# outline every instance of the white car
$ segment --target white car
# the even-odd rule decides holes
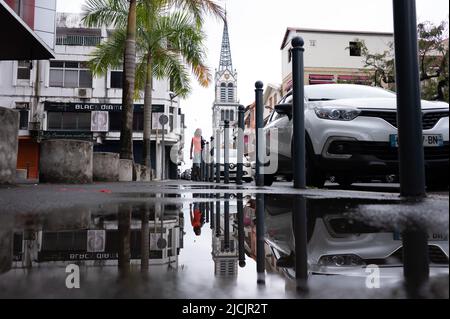
[[[306,167],[307,183],[311,186],[322,187],[328,177],[333,176],[340,185],[349,185],[358,180],[371,177],[398,175],[397,114],[397,102],[395,93],[379,88],[359,85],[343,84],[325,84],[321,85],[305,86]],[[427,184],[448,185],[449,151],[449,104],[442,102],[422,101],[424,146],[427,178]],[[265,176],[265,184],[270,186],[275,176],[292,177],[292,94],[287,94],[276,107],[265,127],[266,140],[276,129],[278,136],[278,167],[275,174]]]
[[[229,148],[229,174],[230,180],[236,179],[237,175],[237,165],[238,161],[237,156],[237,150]],[[242,163],[243,161],[243,175],[242,180],[245,182],[250,182],[253,180],[252,173],[252,165],[247,157],[243,156]],[[225,172],[224,155],[224,151],[222,148],[220,153],[221,159],[221,163],[220,168],[221,178],[224,178]]]

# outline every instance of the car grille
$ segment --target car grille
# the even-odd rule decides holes
[[[429,245],[428,247],[429,259],[431,263],[436,264],[447,264],[449,263],[449,259],[448,257],[443,251],[440,247],[433,245]],[[397,259],[402,263],[403,263],[403,248],[399,248],[398,250],[394,252],[391,256]]]
[[[432,129],[438,122],[442,118],[449,117],[449,111],[438,111],[436,112],[424,112],[423,114],[422,121],[423,129],[426,130]],[[388,122],[393,126],[397,128],[397,112],[382,111],[372,110],[363,110],[360,115],[361,116],[381,118]]]
[[[335,151],[337,149],[337,145],[343,145],[344,149],[341,154],[345,154],[363,155],[374,156],[380,160],[389,161],[398,161],[398,149],[391,147],[389,143],[385,142],[375,142],[353,141],[334,141],[330,146],[328,152],[334,154],[340,154],[339,152]],[[449,158],[449,142],[444,142],[444,146],[438,147],[424,147],[424,154],[425,160],[444,160]]]

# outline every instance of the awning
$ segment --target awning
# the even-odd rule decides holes
[[[52,51],[22,20],[4,1],[0,0],[0,60],[47,60],[55,57]]]

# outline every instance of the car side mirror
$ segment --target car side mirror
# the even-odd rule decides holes
[[[292,104],[290,103],[284,103],[280,104],[277,104],[275,107],[275,111],[279,114],[283,115],[287,115],[289,118],[290,120],[292,117]]]

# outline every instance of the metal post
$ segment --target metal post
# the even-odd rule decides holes
[[[229,184],[230,180],[229,175],[229,164],[230,166],[229,159],[229,120],[225,120],[224,123],[224,182],[225,184]]]
[[[161,180],[164,180],[165,178],[165,157],[165,124],[162,124],[162,135],[161,146],[162,150],[161,159]]]
[[[206,142],[205,151],[205,166],[204,181],[207,182],[209,181],[209,177],[210,155],[210,146],[209,142]]]
[[[393,0],[396,75],[398,134],[400,186],[400,195],[404,197],[417,198],[425,198],[425,185],[424,154],[422,130],[422,118],[418,55],[416,9],[415,0]],[[421,288],[429,280],[428,238],[426,233],[421,231],[405,231],[402,236],[404,273],[405,283],[409,294],[413,297],[419,297]]]
[[[214,216],[215,218],[214,202],[210,201],[212,202],[209,202],[210,208],[210,229],[213,229],[215,224],[215,220]]]
[[[401,196],[408,197],[421,197],[425,196],[424,148],[423,147],[421,102],[419,72],[418,55],[416,9],[415,0],[393,0],[394,24],[395,52],[398,125],[400,188]]]
[[[224,211],[224,240],[225,244],[224,245],[225,251],[229,250],[230,246],[230,224],[230,211],[229,213],[230,205],[229,201],[230,199],[230,195],[229,194],[225,194]]]
[[[262,174],[263,160],[263,154],[265,154],[265,149],[260,149],[265,147],[264,139],[264,135],[262,132],[264,125],[264,120],[263,115],[264,111],[263,98],[263,82],[257,81],[255,84],[255,93],[256,125],[255,129],[256,131],[256,171],[255,182],[256,186],[264,186],[264,175]]]
[[[216,194],[216,237],[219,237],[221,232],[220,229],[220,194]]]
[[[243,169],[243,165],[244,143],[244,110],[245,112],[244,106],[240,105],[238,109],[238,125],[237,146],[237,169],[236,184],[238,185],[242,185]]]
[[[215,137],[211,136],[210,141],[210,145],[211,149],[210,153],[211,157],[210,165],[209,182],[214,182],[214,149],[215,151],[214,144],[214,138]]]
[[[306,189],[306,181],[305,172],[306,168],[305,161],[305,140],[304,95],[304,62],[303,64],[304,40],[300,37],[295,37],[292,41],[292,66],[293,88],[293,144],[294,148],[292,153],[294,154],[293,163],[294,161],[294,188],[301,189]]]
[[[256,249],[257,271],[257,284],[265,284],[265,250],[264,245],[265,247],[264,232],[264,219],[265,215],[264,206],[264,194],[257,194],[256,197]]]
[[[216,154],[216,183],[219,184],[220,184],[220,164],[221,166],[220,152],[221,144],[220,146],[221,138],[220,130],[219,128],[216,132],[216,148],[215,146]]]
[[[242,193],[238,193],[237,198],[237,207],[238,229],[238,244],[239,262],[239,266],[244,268],[246,264],[245,259],[245,243],[244,222],[243,201],[243,197]]]
[[[295,239],[295,268],[296,286],[297,290],[302,291],[307,291],[308,266],[307,261],[307,224],[306,203],[306,199],[301,196],[295,196],[293,214],[293,228]]]

